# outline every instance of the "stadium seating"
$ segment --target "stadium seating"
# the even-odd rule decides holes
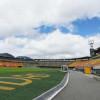
[[[69,63],[69,67],[82,68],[87,65],[90,65],[94,67],[97,65],[100,65],[100,59],[90,59],[92,60],[87,60],[85,61],[81,60],[77,60],[70,64]]]

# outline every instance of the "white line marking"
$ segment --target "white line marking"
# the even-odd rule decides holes
[[[65,88],[68,83],[69,79],[69,74],[68,72],[67,80],[63,87],[61,88],[57,91],[51,96],[47,99],[49,100],[52,100],[59,92]]]
[[[56,91],[55,92],[54,94],[51,94],[51,96],[44,99],[45,100],[52,100],[59,92],[65,88],[68,83],[69,79],[69,73],[68,71],[67,78],[67,79],[63,87],[62,87]],[[42,97],[44,95],[57,87],[59,84],[58,85],[53,88],[52,88],[49,90],[45,92],[39,96],[33,99],[34,100],[38,100],[38,98]]]

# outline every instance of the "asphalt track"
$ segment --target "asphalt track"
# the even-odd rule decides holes
[[[52,100],[100,100],[100,81],[93,78],[93,76],[86,75],[80,72],[72,71],[70,71],[69,82],[67,86]]]

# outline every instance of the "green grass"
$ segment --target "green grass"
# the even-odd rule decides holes
[[[46,69],[42,68],[44,69],[38,68],[0,68],[0,77],[8,77],[12,75],[22,75],[30,73],[37,74],[47,74],[51,77],[40,79],[42,80],[33,80],[33,82],[31,84],[20,87],[16,86],[13,87],[16,87],[16,90],[8,91],[0,90],[0,100],[31,100],[35,97],[46,91],[51,88],[58,84],[63,78],[65,74],[66,73],[61,72],[57,69],[48,69],[44,68]],[[0,84],[0,86],[14,86],[12,85],[6,85]],[[12,78],[10,81],[14,82],[17,80],[12,80]],[[5,81],[8,81],[7,78]],[[1,82],[1,78],[0,80]],[[4,81],[4,79],[2,80]]]

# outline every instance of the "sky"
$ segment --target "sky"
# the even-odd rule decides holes
[[[88,41],[90,40],[94,40],[94,48],[100,47],[100,0],[9,0],[0,0],[0,53],[5,53],[5,52],[13,54],[15,56],[28,56],[34,58],[71,58],[78,57],[89,56],[89,49],[90,47]]]

